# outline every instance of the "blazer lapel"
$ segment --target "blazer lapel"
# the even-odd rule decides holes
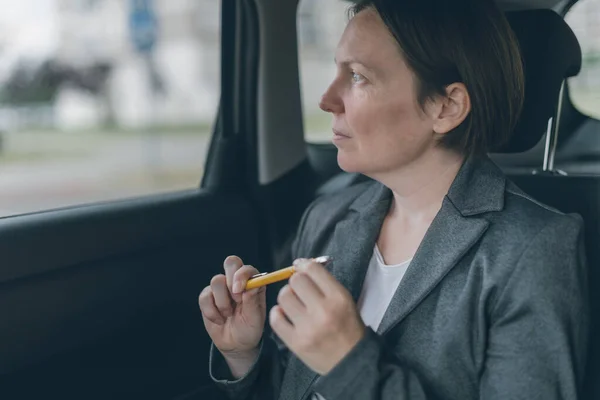
[[[489,224],[487,220],[478,218],[464,218],[446,198],[441,209],[428,230],[405,275],[397,289],[378,329],[378,333],[383,334],[400,322],[420,303],[483,235]]]
[[[352,295],[356,303],[360,294],[370,259],[382,225],[390,205],[391,197],[391,191],[379,183],[375,183],[365,193],[357,198],[350,207],[350,212],[347,217],[336,225],[328,250],[328,255],[333,256],[333,261],[328,268],[332,274]],[[283,386],[287,389],[282,391],[279,400],[293,400],[304,399],[310,394],[309,390],[318,375],[295,357],[292,357],[286,369]]]
[[[500,211],[504,208],[504,193],[506,182],[503,172],[488,158],[468,158],[463,165],[444,200],[441,208],[428,230],[407,271],[396,291],[378,329],[378,333],[384,334],[400,322],[432,291],[469,250],[483,235],[490,223],[478,215],[489,212]]]
[[[380,230],[390,205],[391,193],[382,186],[378,186],[374,201],[368,206],[368,210],[358,213],[354,213],[347,219],[338,223],[335,229],[331,244],[331,253],[334,257],[330,271],[335,278],[347,288],[356,303],[360,294],[369,263],[374,251],[374,247],[379,235]]]

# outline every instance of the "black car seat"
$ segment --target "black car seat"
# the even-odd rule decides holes
[[[595,339],[599,330],[598,322],[600,318],[600,297],[596,293],[600,287],[600,175],[581,175],[567,174],[555,168],[554,161],[559,130],[561,110],[566,78],[577,75],[581,68],[582,58],[581,49],[575,35],[562,17],[550,10],[528,10],[507,13],[508,20],[519,41],[526,75],[526,92],[523,112],[509,144],[499,151],[505,153],[524,152],[540,142],[544,145],[544,153],[536,169],[511,168],[505,165],[505,171],[510,178],[527,193],[542,202],[567,213],[578,213],[583,217],[585,224],[585,242],[589,276],[589,288],[592,317],[592,333],[586,374],[582,399],[600,399],[600,344]]]

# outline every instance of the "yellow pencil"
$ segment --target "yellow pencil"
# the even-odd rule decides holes
[[[291,266],[269,273],[264,273],[258,274],[253,276],[247,281],[245,289],[246,291],[273,283],[288,279],[295,273],[295,267]],[[320,264],[326,265],[331,262],[332,258],[328,256],[318,257],[312,260]]]

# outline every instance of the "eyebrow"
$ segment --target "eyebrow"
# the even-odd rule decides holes
[[[348,59],[344,59],[341,61],[339,63],[340,64],[344,66],[348,66],[351,64],[359,64],[366,69],[372,72],[373,73],[377,73],[377,70],[374,68],[369,66],[360,60],[355,58],[346,58]],[[334,58],[334,63],[338,66],[338,62],[337,58],[335,56]]]

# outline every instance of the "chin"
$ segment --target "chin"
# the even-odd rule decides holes
[[[346,153],[342,151],[338,151],[337,159],[338,165],[344,172],[351,173],[358,173],[375,179],[374,176],[378,176],[382,174],[386,174],[393,170],[397,169],[398,165],[382,163],[381,159],[376,157],[362,158],[352,154]]]
[[[347,154],[345,154],[339,150],[338,151],[337,161],[340,168],[344,171],[350,173],[364,173],[369,168],[355,158],[351,157]]]

